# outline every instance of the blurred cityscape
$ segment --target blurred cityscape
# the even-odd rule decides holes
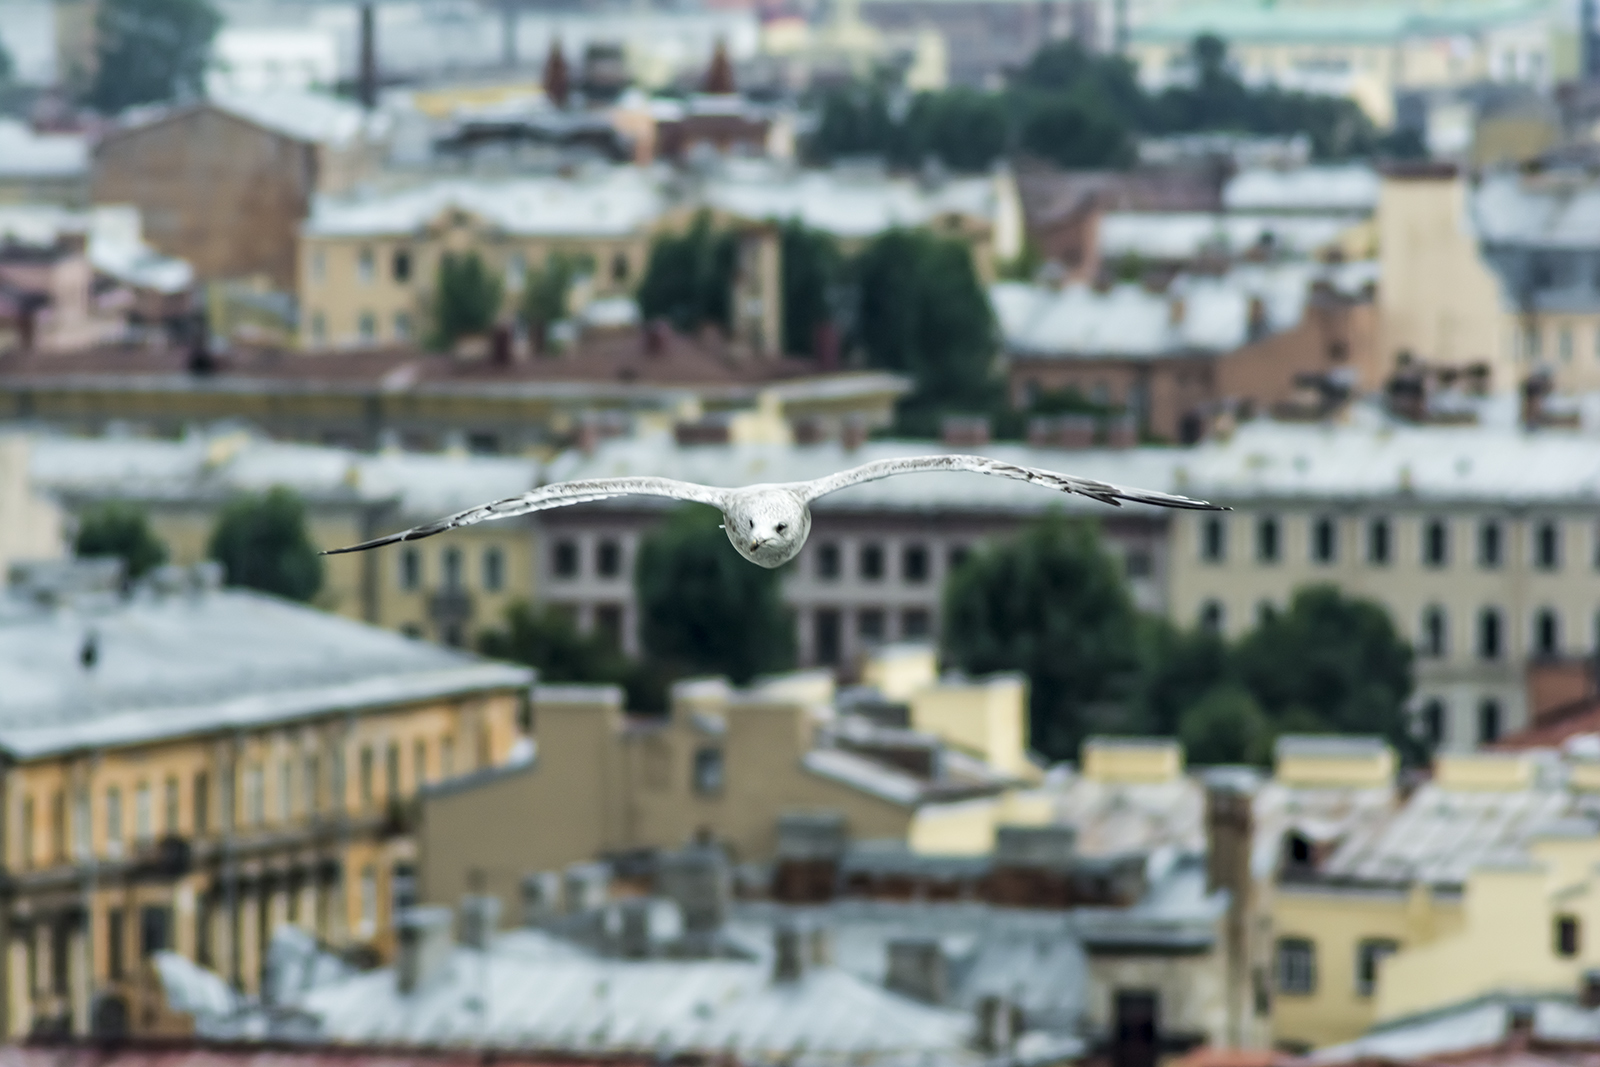
[[[1052,1067],[1594,1067],[1600,1043],[1600,14],[1590,0],[0,0],[0,1067]],[[741,561],[708,508],[634,496],[562,507],[356,555],[318,553],[559,481],[640,474],[724,486],[812,479],[869,461],[955,452],[1216,501],[1230,512],[1118,508],[1015,481],[946,472],[863,483],[819,500],[805,551],[775,572]]]

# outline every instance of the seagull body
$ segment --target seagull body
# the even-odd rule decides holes
[[[1027,481],[1063,492],[1086,496],[1117,507],[1127,501],[1174,508],[1208,510],[1229,510],[1221,506],[1166,493],[1125,487],[972,455],[938,455],[882,460],[809,481],[721,488],[656,477],[619,477],[554,483],[521,495],[486,504],[394,534],[325,553],[332,554],[361,551],[399,542],[415,540],[488,520],[511,517],[547,509],[627,495],[648,495],[698,502],[721,510],[728,539],[743,558],[766,568],[777,568],[798,556],[811,529],[810,503],[821,496],[857,484],[903,474],[943,471],[964,471]]]

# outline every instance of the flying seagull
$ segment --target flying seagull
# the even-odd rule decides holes
[[[1176,495],[1121,486],[972,455],[937,455],[876,461],[811,481],[719,488],[658,477],[621,477],[567,481],[544,486],[521,495],[482,505],[411,529],[324,553],[333,554],[361,551],[394,543],[415,540],[488,520],[512,517],[547,509],[627,495],[659,496],[711,505],[722,511],[727,537],[742,557],[763,567],[776,568],[795,558],[804,546],[811,528],[810,503],[821,496],[857,484],[903,474],[944,471],[964,471],[1022,480],[1065,492],[1086,496],[1117,507],[1126,501],[1183,509],[1230,510],[1221,506]]]

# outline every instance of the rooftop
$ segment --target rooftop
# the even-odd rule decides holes
[[[1495,994],[1424,1014],[1390,1021],[1353,1041],[1327,1047],[1310,1054],[1306,1063],[1323,1065],[1382,1062],[1396,1063],[1444,1060],[1457,1065],[1581,1063],[1593,1063],[1593,1051],[1581,1047],[1600,1042],[1600,1011],[1585,1009],[1562,997]],[[1531,1012],[1531,1024],[1526,1033],[1518,1033],[1518,1014]],[[1514,1039],[1518,1041],[1517,1055],[1498,1047]],[[1469,1055],[1479,1049],[1482,1056]]]
[[[1349,214],[1308,214],[1232,213],[1129,211],[1109,211],[1100,219],[1098,235],[1099,255],[1108,262],[1125,257],[1164,262],[1195,260],[1206,256],[1235,258],[1253,252],[1270,252],[1273,256],[1309,257],[1334,244],[1355,224]]]
[[[1369,215],[1376,210],[1381,180],[1376,170],[1364,164],[1346,164],[1275,168],[1259,167],[1244,170],[1226,181],[1222,194],[1223,206],[1231,212],[1349,213],[1355,215]]]
[[[245,591],[191,584],[172,592],[158,592],[153,582],[126,598],[114,592],[88,593],[55,603],[40,601],[15,588],[0,600],[0,746],[13,758],[28,759],[85,748],[111,747],[222,730],[257,728],[340,711],[352,711],[530,684],[532,672],[417,641],[293,603]],[[87,646],[96,650],[88,667],[81,661]]]
[[[87,176],[89,169],[89,140],[85,134],[36,133],[26,123],[0,116],[0,179],[78,178]]]
[[[928,184],[865,170],[795,171],[757,160],[731,160],[702,188],[701,199],[711,207],[748,219],[782,221],[797,219],[810,227],[847,239],[868,237],[894,227],[922,226],[941,216],[953,214],[992,223],[997,209],[994,182],[987,178],[963,178]]]
[[[0,245],[9,241],[36,246],[51,246],[64,234],[84,234],[87,238],[87,255],[96,270],[126,284],[163,293],[179,293],[188,290],[194,281],[193,269],[185,260],[162,255],[144,241],[139,209],[131,205],[98,205],[82,212],[45,204],[0,205]]]
[[[288,137],[310,143],[334,146],[343,146],[367,137],[379,137],[385,132],[387,120],[380,114],[371,114],[354,102],[325,93],[298,89],[275,89],[256,93],[226,92],[212,94],[208,102],[216,108]]]

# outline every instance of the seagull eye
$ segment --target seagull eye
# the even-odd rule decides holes
[[[786,531],[787,527],[787,523],[781,523],[776,526],[776,530],[778,533],[782,533]]]

